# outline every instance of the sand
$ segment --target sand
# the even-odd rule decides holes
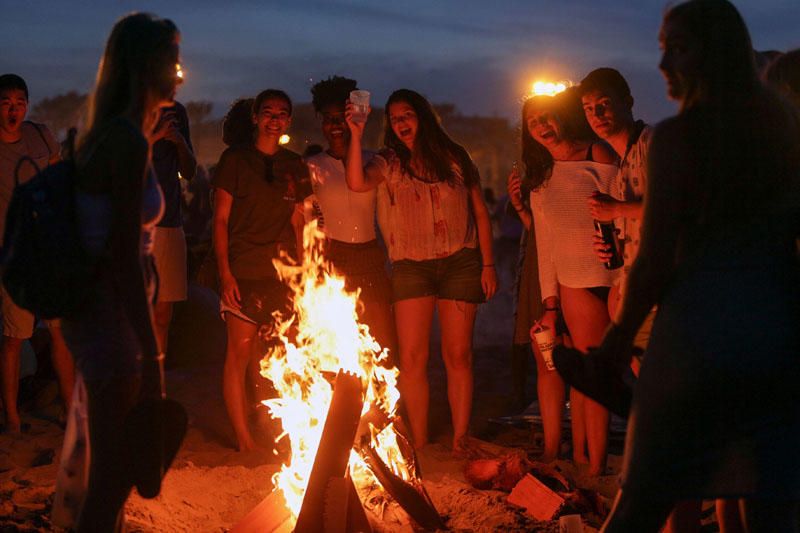
[[[218,532],[230,529],[271,491],[271,477],[278,467],[274,458],[256,453],[239,453],[233,450],[233,435],[226,418],[221,392],[221,375],[224,344],[224,328],[209,308],[196,304],[177,311],[171,338],[170,356],[173,367],[168,373],[169,394],[185,405],[190,415],[190,428],[180,453],[163,482],[161,495],[148,501],[133,493],[126,506],[126,521],[129,531],[154,532]],[[446,403],[444,372],[439,356],[433,355],[430,370],[432,394],[431,420],[433,444],[418,452],[426,490],[450,529],[457,531],[557,531],[557,521],[537,522],[506,502],[506,493],[473,489],[463,478],[464,461],[452,458],[448,445],[449,414]],[[49,404],[23,405],[23,419],[32,425],[29,431],[18,437],[0,433],[0,531],[52,531],[49,515],[63,431],[57,421],[58,401],[51,383],[41,390],[48,391]],[[509,396],[510,293],[503,291],[491,302],[481,308],[476,328],[473,433],[486,441],[495,442],[498,455],[505,448],[522,448],[534,456],[538,453],[529,429],[489,424],[490,417],[513,414]],[[610,475],[594,480],[583,475],[567,461],[558,461],[559,467],[580,486],[597,489],[609,499],[616,489],[614,472],[620,457],[612,457]],[[384,531],[410,531],[410,524],[396,508],[396,521],[387,515],[375,523]],[[534,397],[532,377],[528,386],[528,397]]]

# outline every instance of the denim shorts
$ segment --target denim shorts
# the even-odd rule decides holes
[[[485,299],[481,284],[482,259],[477,248],[464,248],[447,257],[420,261],[410,260],[397,260],[392,265],[392,289],[394,302],[419,297],[434,296],[440,299],[458,300],[473,303],[483,303]]]

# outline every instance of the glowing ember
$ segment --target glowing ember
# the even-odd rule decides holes
[[[358,294],[345,291],[343,278],[335,274],[322,255],[323,236],[315,222],[307,225],[304,234],[304,257],[301,264],[296,264],[285,258],[274,261],[280,276],[294,291],[294,315],[290,317],[277,316],[277,334],[282,342],[278,347],[272,349],[261,362],[261,374],[273,382],[280,398],[264,402],[274,417],[281,419],[284,432],[278,439],[288,438],[291,446],[291,458],[273,478],[274,485],[281,490],[294,517],[298,516],[317,452],[333,392],[329,379],[342,369],[360,377],[366,393],[363,402],[362,416],[377,408],[386,416],[376,417],[391,421],[395,415],[399,394],[397,387],[397,370],[386,366],[388,352],[380,347],[370,334],[367,326],[359,323],[356,310]],[[395,474],[406,481],[415,476],[399,447],[394,425],[378,428],[370,424],[370,444]],[[356,487],[360,490],[378,483],[355,447],[351,453],[349,470]]]
[[[564,91],[570,84],[566,81],[553,82],[537,81],[532,84],[532,94],[535,96],[543,95],[552,96]]]
[[[279,140],[279,144],[281,145],[285,145],[289,143],[291,139],[290,135],[284,134],[280,136]]]
[[[182,69],[182,67],[180,63],[175,64],[176,70],[176,75],[178,79],[183,80],[184,78],[184,73]]]

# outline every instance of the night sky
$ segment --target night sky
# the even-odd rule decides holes
[[[659,57],[657,34],[665,2],[661,0],[578,0],[544,1],[473,0],[350,1],[296,0],[287,3],[262,0],[183,0],[129,2],[115,0],[3,1],[3,40],[0,71],[20,73],[29,83],[32,101],[70,90],[89,91],[104,42],[115,20],[129,11],[142,10],[173,19],[182,31],[182,56],[187,82],[178,94],[181,101],[204,99],[215,103],[215,115],[222,115],[231,99],[252,95],[266,87],[284,88],[298,102],[310,101],[310,84],[333,73],[358,78],[361,87],[372,91],[375,104],[382,105],[391,91],[402,86],[420,91],[436,103],[453,102],[463,113],[517,117],[521,99],[536,78],[580,80],[592,67],[613,66],[630,79],[638,115],[653,122],[674,112],[675,106],[667,100],[657,65]],[[757,50],[800,48],[800,0],[752,0],[736,2],[747,22]]]

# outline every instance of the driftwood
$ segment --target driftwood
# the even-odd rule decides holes
[[[361,382],[359,377],[340,370],[334,385],[334,391],[319,446],[295,529],[297,533],[316,533],[324,530],[326,493],[330,479],[343,478],[346,472],[350,454],[360,419],[363,403]]]
[[[419,488],[408,483],[395,474],[386,466],[377,453],[371,446],[366,446],[361,449],[364,459],[383,487],[388,492],[419,526],[426,530],[432,530],[445,529],[445,525],[432,503],[427,493],[420,484]]]
[[[266,532],[281,533],[291,533],[293,528],[294,522],[293,518],[286,504],[285,498],[280,490],[274,490],[232,528],[230,533],[262,533]]]

